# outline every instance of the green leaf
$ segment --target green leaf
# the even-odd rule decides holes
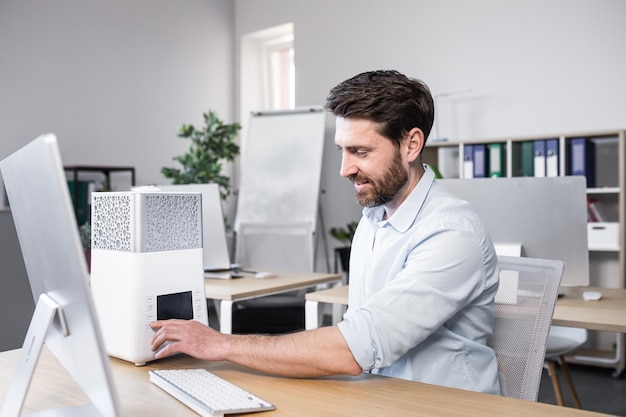
[[[354,221],[350,221],[345,227],[332,227],[329,231],[330,235],[334,238],[338,240],[346,246],[350,246],[355,232],[359,222]]]
[[[171,167],[162,167],[161,174],[165,177],[171,179],[174,184],[203,183],[217,183],[220,187],[220,194],[223,200],[230,194],[230,178],[221,173],[224,161],[233,162],[240,152],[240,147],[235,141],[237,135],[241,128],[240,123],[224,124],[213,110],[203,113],[204,125],[199,128],[189,124],[182,124],[177,133],[177,137],[191,140],[187,154],[173,157],[173,161],[177,162],[181,165],[182,169]]]

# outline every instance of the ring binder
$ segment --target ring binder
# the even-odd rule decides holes
[[[591,188],[595,187],[595,146],[594,142],[585,138],[573,138],[570,142],[571,148],[570,157],[571,175],[581,175],[586,177],[587,184],[587,188]]]

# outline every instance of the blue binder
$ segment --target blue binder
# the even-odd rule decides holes
[[[546,176],[551,177],[559,177],[560,167],[559,144],[559,139],[547,139],[546,142]]]
[[[473,162],[474,158],[473,153],[473,146],[465,144],[463,147],[463,178],[473,178],[474,174],[474,164]]]
[[[476,178],[482,178],[487,176],[488,161],[487,148],[485,144],[477,144],[473,146],[473,162],[474,166],[473,177]]]
[[[570,140],[570,175],[581,175],[586,177],[587,187],[591,188],[595,187],[595,143],[585,138],[575,138]]]

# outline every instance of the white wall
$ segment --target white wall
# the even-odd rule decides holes
[[[161,166],[178,166],[170,159],[185,152],[189,141],[177,138],[178,128],[184,123],[201,124],[203,112],[213,108],[227,123],[233,120],[233,39],[234,5],[228,0],[116,0],[89,2],[78,0],[2,0],[0,6],[0,158],[5,157],[42,133],[51,132],[58,134],[64,164],[127,165],[136,167],[138,184],[166,182],[160,173]]]
[[[329,89],[339,82],[359,72],[376,69],[394,69],[424,80],[435,94],[470,88],[471,92],[439,99],[439,137],[465,140],[582,131],[626,127],[626,55],[624,47],[626,43],[626,3],[622,0],[435,0],[320,0],[312,1],[274,0],[236,0],[236,33],[238,38],[247,33],[291,21],[295,25],[296,105],[323,104]],[[330,125],[325,155],[322,200],[326,226],[342,225],[361,214],[353,200],[353,191],[347,180],[338,178],[340,157],[334,146]]]
[[[440,100],[439,136],[457,139],[515,136],[626,127],[625,80],[626,2],[620,0],[476,0],[469,2],[458,0],[309,0],[149,0],[85,2],[80,0],[1,0],[0,5],[0,159],[42,133],[53,132],[59,136],[65,164],[108,164],[136,166],[139,184],[162,182],[161,167],[175,165],[171,158],[184,152],[188,143],[175,135],[181,123],[201,123],[201,112],[213,107],[228,123],[238,115],[240,93],[238,85],[239,38],[246,34],[291,21],[295,26],[297,105],[323,104],[330,87],[361,71],[390,67],[427,81],[434,93],[471,88],[471,93]],[[333,121],[329,119],[322,182],[322,202],[326,229],[359,217],[360,207],[354,202],[351,184],[338,176],[340,156],[333,143]]]
[[[0,5],[0,160],[41,134],[51,132],[58,134],[64,164],[105,165],[128,165],[136,167],[137,182],[141,184],[167,182],[159,172],[162,166],[177,166],[170,158],[185,152],[188,142],[175,136],[182,123],[202,123],[202,113],[212,108],[227,122],[233,121],[233,39],[234,5],[228,0],[118,0],[96,1],[68,0],[1,0]],[[10,216],[0,216],[4,219],[0,236],[2,262],[0,266],[0,287],[2,291],[2,316],[11,317],[0,324],[3,334],[0,350],[18,347],[22,342],[33,306],[16,238],[3,233],[9,230]]]

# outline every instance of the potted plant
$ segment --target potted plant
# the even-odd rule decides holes
[[[173,160],[181,164],[183,168],[164,167],[160,170],[163,176],[172,180],[174,184],[186,184],[215,183],[219,185],[221,198],[225,200],[230,193],[230,178],[222,173],[223,162],[232,162],[240,152],[240,148],[234,141],[241,127],[239,123],[225,124],[214,111],[210,110],[203,114],[205,126],[198,128],[184,123],[180,128],[177,136],[191,140],[188,152],[183,155],[174,157]]]
[[[344,246],[335,248],[335,259],[339,258],[342,266],[342,270],[348,273],[349,271],[349,264],[351,244],[358,222],[352,220],[343,227],[332,227],[329,231],[331,236],[341,242]]]

